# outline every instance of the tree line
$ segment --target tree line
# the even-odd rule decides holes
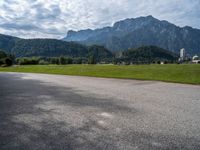
[[[7,64],[7,67],[8,66],[13,63],[20,65],[38,65],[38,64],[42,65],[55,64],[59,65],[76,64],[94,64],[101,63],[106,64],[110,63],[117,64],[123,64],[127,65],[132,64],[145,64],[158,63],[160,64],[161,62],[168,63],[173,63],[177,62],[178,56],[174,53],[155,46],[148,46],[140,47],[135,49],[131,49],[117,53],[113,54],[103,47],[99,46],[92,46],[88,48],[87,55],[83,57],[74,57],[66,55],[63,55],[55,57],[34,56],[32,57],[20,57],[16,59],[15,60],[13,55],[4,54],[6,53],[2,52],[1,55],[1,64]]]
[[[75,58],[63,56],[59,56],[61,57],[29,57],[17,58],[16,60],[16,64],[21,65],[47,65],[51,64],[58,65],[77,64],[89,64],[106,63],[112,63],[112,61],[108,59],[103,61],[98,61],[98,59],[93,56],[87,57],[89,58],[83,57],[79,57]]]

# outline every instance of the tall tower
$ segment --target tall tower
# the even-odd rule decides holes
[[[185,59],[186,53],[185,49],[183,47],[180,51],[180,59],[183,61]]]

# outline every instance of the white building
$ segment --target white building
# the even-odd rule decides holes
[[[180,59],[181,61],[185,60],[186,54],[186,52],[184,48],[183,47],[180,51]]]
[[[200,63],[200,59],[196,54],[194,57],[193,55],[192,63],[196,63],[196,64]]]

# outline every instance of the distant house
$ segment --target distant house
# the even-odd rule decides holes
[[[160,64],[163,65],[166,63],[163,61],[161,61]]]
[[[183,47],[181,50],[180,48],[180,52],[179,63],[183,63],[186,59],[186,51]]]
[[[199,56],[195,55],[194,57],[193,55],[192,62],[192,63],[199,64],[200,64],[200,60]]]
[[[184,61],[185,60],[186,52],[186,51],[183,47],[180,51],[180,57],[181,61]]]

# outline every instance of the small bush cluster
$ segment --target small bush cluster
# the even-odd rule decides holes
[[[22,65],[35,65],[39,64],[39,60],[40,62],[39,58],[35,57],[30,57],[32,58],[21,58],[17,59],[17,64]]]

